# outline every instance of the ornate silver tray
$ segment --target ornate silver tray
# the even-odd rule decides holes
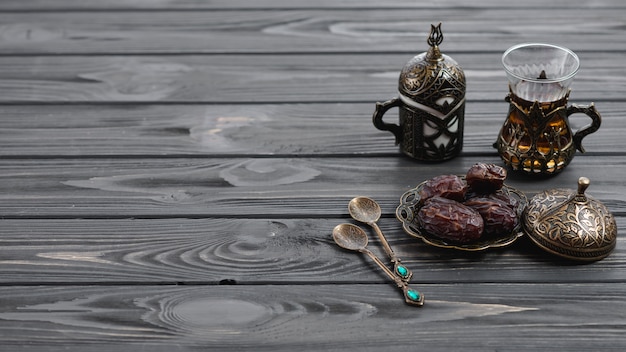
[[[482,237],[475,241],[467,243],[457,243],[428,233],[422,230],[415,218],[415,215],[420,208],[420,191],[424,186],[427,181],[424,181],[412,189],[404,193],[400,199],[400,203],[396,210],[396,218],[402,222],[404,231],[411,236],[418,238],[430,245],[443,248],[448,248],[466,251],[480,251],[492,248],[504,247],[511,244],[524,234],[522,227],[522,214],[527,203],[527,198],[522,192],[505,184],[501,190],[518,201],[517,211],[519,220],[518,224],[512,232],[496,236]]]

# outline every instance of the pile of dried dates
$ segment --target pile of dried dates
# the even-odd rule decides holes
[[[416,218],[421,228],[430,234],[459,243],[466,243],[474,241],[486,236],[494,236],[512,233],[519,221],[518,216],[518,201],[502,190],[507,174],[505,169],[494,164],[477,163],[470,168],[464,178],[456,175],[441,175],[426,181],[419,193],[420,199],[420,206]]]

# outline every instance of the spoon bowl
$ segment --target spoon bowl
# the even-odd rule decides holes
[[[333,230],[333,238],[336,244],[345,249],[357,251],[365,249],[368,243],[368,239],[367,235],[362,228],[351,224],[345,223],[336,226]]]
[[[352,199],[349,203],[348,208],[350,215],[356,220],[368,224],[377,222],[380,218],[382,211],[378,203],[372,199],[367,197],[360,196]]]

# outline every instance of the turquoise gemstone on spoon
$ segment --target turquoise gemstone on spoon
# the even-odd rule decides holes
[[[408,298],[413,301],[418,302],[419,302],[420,298],[420,294],[419,292],[412,289],[408,289],[406,293]]]
[[[407,268],[402,265],[398,265],[396,269],[397,274],[404,278],[406,278],[407,277],[409,272]]]

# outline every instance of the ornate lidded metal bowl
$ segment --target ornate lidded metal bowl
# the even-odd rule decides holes
[[[605,205],[584,193],[590,183],[589,178],[581,177],[578,182],[578,190],[556,189],[543,191],[530,199],[524,212],[522,220],[525,232],[533,242],[543,249],[559,256],[578,261],[595,261],[605,258],[616,247],[617,228],[615,220]]]

